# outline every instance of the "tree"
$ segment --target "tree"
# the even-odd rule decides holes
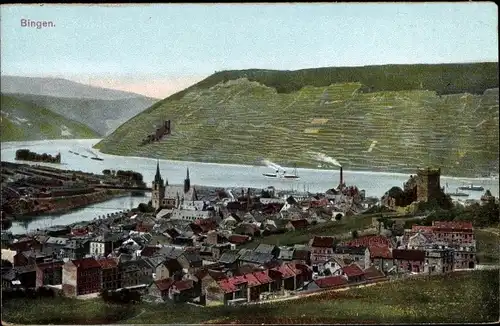
[[[342,218],[342,214],[339,213],[335,215],[335,219],[336,221],[340,221]]]
[[[359,233],[358,232],[357,230],[353,230],[351,233],[351,235],[353,239],[358,238]]]

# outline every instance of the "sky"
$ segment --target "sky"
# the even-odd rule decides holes
[[[497,6],[492,2],[463,2],[459,3],[409,3],[349,4],[345,3],[289,4],[178,4],[116,5],[4,5],[0,7],[1,35],[1,75],[8,75],[66,78],[87,84],[131,91],[161,99],[221,70],[260,68],[265,69],[294,70],[314,67],[425,63],[448,63],[498,61],[498,25]],[[46,21],[49,26],[40,28],[23,26],[23,21]]]

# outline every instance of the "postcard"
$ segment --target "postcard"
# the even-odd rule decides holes
[[[2,325],[175,324],[287,324],[490,323],[499,321],[499,270],[500,266],[498,12],[494,2],[402,3],[341,3],[32,4],[8,4],[0,6],[1,42],[1,132]]]

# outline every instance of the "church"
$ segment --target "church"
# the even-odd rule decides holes
[[[164,208],[177,208],[186,201],[193,201],[197,200],[196,189],[190,185],[189,168],[187,170],[187,175],[183,185],[169,185],[166,179],[165,184],[160,173],[159,162],[158,160],[155,177],[152,183],[152,205],[155,209]]]

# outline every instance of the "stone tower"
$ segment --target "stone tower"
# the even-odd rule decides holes
[[[163,180],[161,177],[159,165],[159,159],[157,162],[157,168],[156,172],[155,177],[152,183],[152,206],[156,209],[160,208],[161,206],[162,201],[165,196],[165,185]]]
[[[440,169],[424,168],[426,169],[419,169],[417,172],[417,176],[416,180],[417,186],[417,200],[423,202],[427,202],[432,199],[438,199],[441,197],[440,176]]]
[[[190,188],[190,181],[189,172],[189,168],[187,168],[187,175],[185,180],[184,181],[184,193],[185,193],[189,192]]]

